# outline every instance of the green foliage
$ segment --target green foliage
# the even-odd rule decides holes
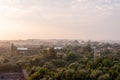
[[[72,63],[68,66],[69,68],[77,70],[80,66],[80,64],[76,62],[77,63]]]
[[[40,68],[34,73],[33,73],[29,79],[30,80],[38,80],[43,79],[46,74],[46,72],[45,68]]]
[[[74,53],[68,53],[66,59],[66,61],[74,61],[78,60],[78,55]]]
[[[55,52],[54,48],[51,48],[47,50],[43,50],[42,54],[48,59],[52,59],[57,57],[56,50]]]
[[[48,50],[48,54],[47,54],[49,58],[56,58],[56,53],[54,49],[55,48],[51,48]]]
[[[86,44],[88,45],[84,47],[84,52],[91,52],[92,50],[92,49],[90,44]]]
[[[110,75],[106,73],[107,74],[102,75],[98,77],[98,80],[110,80]]]
[[[80,69],[82,70],[77,70],[75,73],[75,80],[86,80],[90,79],[89,76],[89,71],[84,69]]]
[[[56,66],[51,62],[47,62],[42,66],[45,68],[51,70],[55,70],[56,68]]]
[[[60,58],[56,56],[57,52],[52,48],[50,50],[43,52],[46,53],[42,55],[42,57],[35,58],[34,57],[32,65],[33,64],[29,69],[28,67],[29,75],[29,79],[32,80],[120,80],[120,60],[118,58],[111,56],[105,56],[97,57],[94,61],[93,57],[93,53],[92,53],[90,45],[88,45],[83,49],[87,50],[83,53],[79,53],[77,52],[79,48],[79,47],[73,49],[73,53],[72,51],[68,52],[73,48],[71,47],[67,47],[71,49],[67,49],[69,50],[65,52],[64,53],[64,58]],[[40,62],[42,61],[43,63]],[[43,67],[42,69],[40,68]],[[75,53],[74,51],[75,49]],[[41,65],[42,64],[44,65]]]
[[[96,80],[97,80],[97,79],[101,74],[102,76],[102,71],[98,70],[91,70],[90,78]]]
[[[67,62],[64,60],[59,59],[55,59],[51,61],[53,62],[52,63],[57,67],[64,67],[65,66]]]
[[[74,75],[72,74],[76,74],[74,72],[74,70],[70,69],[66,71],[65,72],[65,80],[73,80],[74,79]]]

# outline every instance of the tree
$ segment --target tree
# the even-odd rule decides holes
[[[75,75],[74,70],[70,69],[66,71],[65,74],[65,80],[75,80],[73,79],[74,77],[74,73]]]
[[[107,74],[104,74],[98,77],[98,80],[110,80],[110,75],[106,73]]]
[[[77,70],[80,66],[80,64],[76,62],[77,63],[71,63],[69,66],[69,68]]]
[[[52,59],[57,57],[56,52],[54,49],[55,48],[50,48],[47,53],[46,57]]]
[[[68,53],[66,57],[66,60],[69,61],[74,61],[78,60],[78,56],[76,54],[72,53]]]
[[[55,67],[54,64],[51,62],[47,62],[42,66],[45,68],[49,70],[53,70],[56,69],[56,65]]]
[[[45,68],[40,68],[37,70],[38,71],[31,75],[32,76],[28,79],[31,80],[40,80],[44,78],[45,75],[46,77],[46,72]]]
[[[17,52],[17,48],[12,42],[11,47],[11,53],[14,54]]]
[[[90,74],[88,70],[82,69],[81,70],[77,70],[75,73],[75,75],[74,80],[89,80],[90,78],[89,79],[89,74]]]
[[[94,80],[98,80],[97,79],[101,74],[102,76],[102,71],[100,70],[91,70],[90,78]]]
[[[90,43],[88,43],[87,46],[84,47],[84,52],[91,52],[92,50]]]

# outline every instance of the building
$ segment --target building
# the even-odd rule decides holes
[[[55,50],[59,50],[63,49],[63,47],[54,47]]]
[[[94,59],[96,59],[96,57],[99,57],[101,53],[101,50],[100,50],[96,48],[94,48]]]
[[[28,53],[28,48],[17,48],[18,55],[19,54],[23,54]]]

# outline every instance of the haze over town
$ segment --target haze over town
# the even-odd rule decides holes
[[[104,40],[120,40],[119,33],[120,35],[120,0],[51,0],[25,0],[0,0],[0,40],[4,40],[23,39],[49,39],[79,39]]]
[[[120,30],[120,0],[0,0],[0,80],[120,80],[120,36],[119,38]]]

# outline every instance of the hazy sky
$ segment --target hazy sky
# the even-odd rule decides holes
[[[100,40],[120,40],[120,36],[119,38],[120,32],[120,0],[0,0],[0,39],[28,39],[30,38],[45,39],[85,39]]]

